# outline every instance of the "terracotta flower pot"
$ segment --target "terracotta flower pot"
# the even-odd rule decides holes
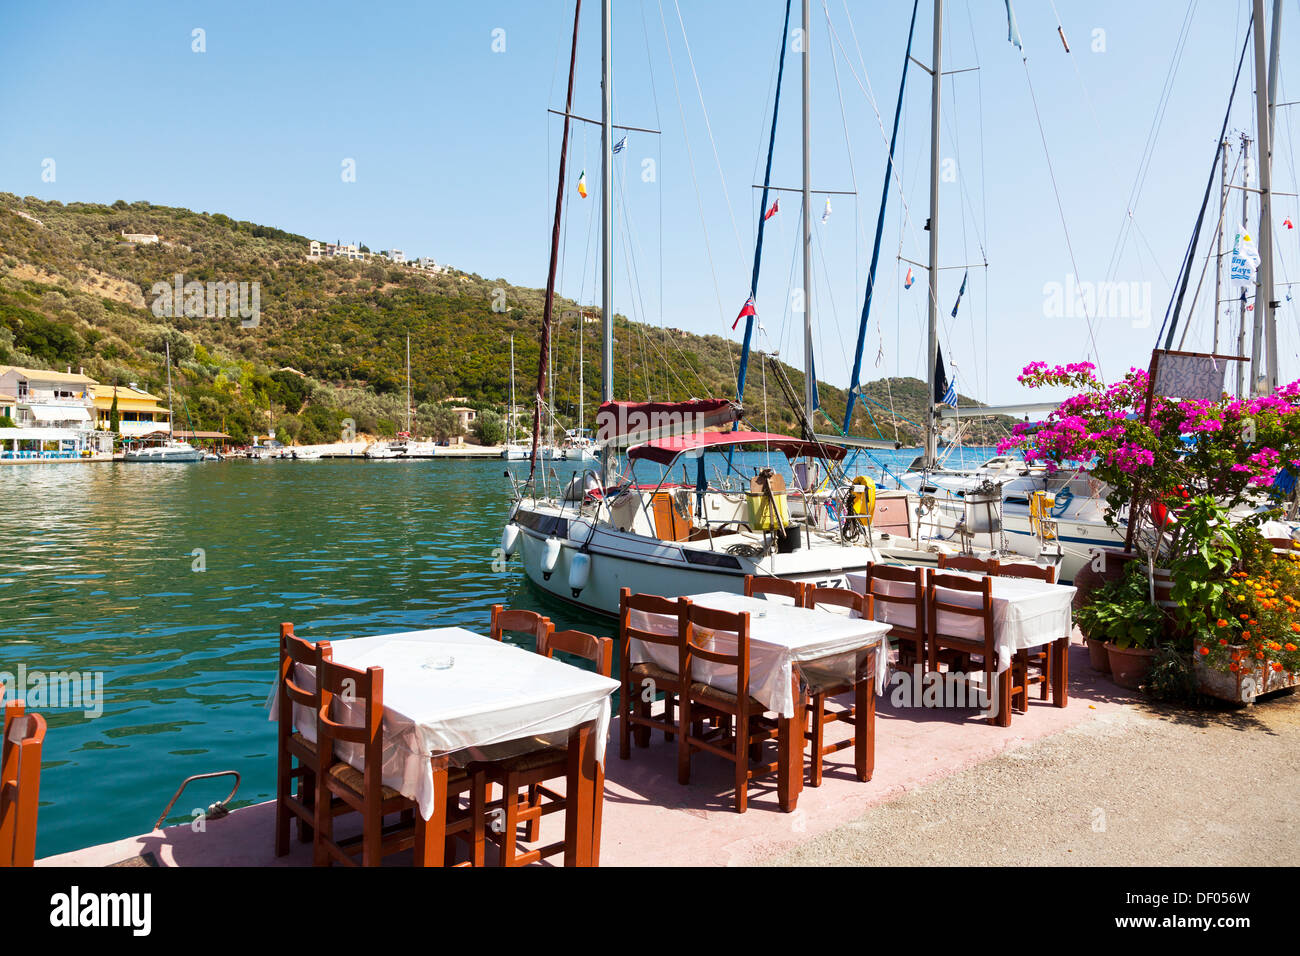
[[[1098,672],[1105,674],[1111,673],[1107,646],[1104,641],[1091,638],[1085,638],[1085,643],[1088,649],[1091,667]]]
[[[1075,576],[1073,581],[1076,591],[1072,604],[1076,610],[1087,604],[1093,591],[1107,582],[1121,579],[1129,562],[1134,560],[1139,556],[1134,552],[1127,552],[1120,549],[1102,549],[1104,556],[1104,569],[1100,571],[1094,570],[1093,562],[1089,560]]]
[[[1148,677],[1154,665],[1155,649],[1133,648],[1122,649],[1113,644],[1106,644],[1112,680],[1120,686],[1128,689],[1137,690]]]

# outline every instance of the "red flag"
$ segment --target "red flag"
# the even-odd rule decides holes
[[[779,211],[779,196],[774,202],[770,209],[764,214],[764,221],[769,219]]]
[[[737,328],[739,321],[743,318],[756,315],[756,311],[753,297],[749,296],[733,324],[733,331]]]
[[[1283,223],[1285,227],[1289,230],[1294,228],[1294,225],[1291,219],[1289,217],[1284,219]]]
[[[910,289],[913,283],[913,273],[911,268],[909,268],[906,275],[905,280],[905,289]]]

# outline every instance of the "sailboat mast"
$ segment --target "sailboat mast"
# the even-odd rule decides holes
[[[1263,0],[1253,0],[1253,29],[1256,87],[1257,135],[1259,174],[1259,219],[1257,248],[1260,259],[1257,277],[1251,356],[1251,392],[1257,395],[1271,392],[1276,385],[1275,374],[1276,368],[1273,283],[1271,208],[1271,158],[1270,117],[1266,63]],[[1268,346],[1265,355],[1265,338]]]
[[[802,64],[802,216],[803,242],[804,328],[804,368],[805,376],[804,401],[806,426],[812,431],[815,399],[815,366],[813,353],[812,320],[813,286],[811,249],[812,239],[811,160],[810,135],[811,81],[810,0],[802,0],[803,59]]]
[[[932,86],[931,122],[930,193],[928,293],[927,409],[924,454],[924,466],[931,467],[937,462],[937,428],[935,394],[935,381],[938,350],[937,322],[940,132],[942,64],[942,22],[943,0],[934,0],[933,44],[931,68]]]
[[[508,444],[512,446],[515,444],[515,366],[514,357],[513,334],[510,337],[510,361],[511,365],[510,388],[510,406],[508,414],[509,435]]]
[[[410,348],[409,331],[406,337],[406,428],[409,438],[411,431],[412,418],[411,415],[411,394],[410,371]]]
[[[577,315],[578,323],[579,357],[579,411],[577,431],[580,436],[584,427],[585,415],[584,392],[583,345],[583,335],[585,323],[585,314],[580,308]]]
[[[612,43],[611,0],[602,0],[602,136],[601,140],[602,252],[602,402],[613,401],[614,360],[613,355],[613,308],[612,275],[613,271],[612,222],[613,186],[612,177]]]
[[[534,476],[539,455],[542,404],[546,393],[548,364],[550,349],[550,336],[561,229],[561,219],[566,172],[567,148],[569,135],[581,4],[581,0],[575,0],[575,12],[557,184],[555,208],[543,319],[539,345],[538,379],[535,393],[529,479]]]
[[[174,440],[174,413],[172,407],[172,386],[170,364],[170,343],[167,339],[165,343],[166,355],[168,394],[169,418],[169,440]]]

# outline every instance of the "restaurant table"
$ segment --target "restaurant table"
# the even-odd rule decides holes
[[[438,804],[446,800],[448,767],[478,760],[501,759],[567,741],[569,758],[565,865],[595,864],[599,853],[600,781],[611,711],[611,695],[620,685],[613,679],[459,628],[443,628],[331,641],[333,661],[361,670],[377,665],[384,670],[383,783],[416,802],[423,821],[437,825],[445,820]],[[358,745],[338,742],[335,754],[358,770],[364,770],[364,758]],[[315,739],[315,721],[298,708],[298,726],[308,739]],[[314,669],[298,665],[295,672],[304,689],[314,688]],[[360,710],[342,701],[341,721],[361,724]],[[442,836],[430,832],[424,844],[432,852],[441,852]],[[277,719],[278,688],[273,688],[268,704],[271,720]]]
[[[1064,708],[1068,702],[1068,645],[1072,627],[1072,602],[1077,588],[1034,579],[991,575],[997,673],[1001,674],[1009,669],[1016,652],[1050,644],[1054,645],[1051,691],[1054,705]],[[938,612],[939,633],[978,638],[983,624],[978,618]],[[912,608],[876,601],[875,615],[880,621],[911,624]],[[978,607],[982,600],[980,594],[945,589],[943,602]],[[876,593],[905,595],[914,586],[907,583],[880,580],[875,583]],[[851,589],[865,594],[866,572],[849,572],[847,577]],[[965,571],[945,570],[939,573],[978,579],[981,575]]]
[[[708,592],[686,596],[696,605],[729,613],[750,612],[750,695],[780,717],[778,791],[782,810],[794,811],[802,784],[802,759],[807,703],[800,665],[816,663],[823,680],[827,674],[852,685],[858,682],[857,660],[864,651],[870,655],[870,690],[883,693],[888,671],[884,642],[890,625],[820,609],[801,608],[775,600],[726,592]],[[630,663],[651,661],[674,673],[679,665],[674,648],[632,640],[629,646]],[[735,670],[698,660],[692,670],[692,677],[735,694]],[[674,629],[662,616],[635,612],[633,626],[649,630]],[[874,697],[871,693],[864,727],[866,748],[860,758],[869,761],[874,743]]]

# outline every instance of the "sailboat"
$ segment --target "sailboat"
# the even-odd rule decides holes
[[[436,455],[436,444],[431,441],[419,441],[412,438],[412,415],[410,361],[410,337],[408,332],[406,339],[406,427],[404,431],[399,432],[395,440],[374,443],[365,450],[364,458],[375,460],[398,460],[431,459]]]
[[[747,326],[737,400],[715,398],[676,402],[625,403],[613,401],[612,156],[610,2],[602,4],[602,401],[597,420],[602,453],[599,468],[583,470],[560,488],[548,489],[535,461],[528,479],[519,485],[501,539],[506,556],[518,555],[531,582],[553,596],[601,613],[616,614],[621,586],[664,595],[743,590],[746,575],[772,576],[826,586],[847,586],[847,574],[883,558],[935,565],[936,547],[915,540],[919,517],[907,495],[877,497],[874,485],[854,479],[845,498],[819,493],[819,471],[831,476],[845,456],[846,448],[819,440],[805,421],[803,437],[742,430],[743,371],[753,326]],[[576,3],[570,66],[534,413],[534,449],[538,443],[547,379],[547,363],[562,211],[580,1]],[[811,290],[810,44],[805,41],[803,57],[803,230],[805,289]],[[770,467],[756,468],[750,476],[734,465],[736,451],[756,450],[787,458],[797,486],[787,493],[783,477]],[[811,301],[805,304],[805,408],[813,409]],[[787,0],[767,175],[768,179],[792,4]],[[810,0],[803,0],[803,36],[810,31]],[[616,475],[617,453],[626,454],[627,471]],[[754,284],[763,233],[760,221]],[[760,206],[767,208],[768,183]],[[713,457],[712,479],[706,463]]]
[[[170,345],[168,340],[166,344],[166,362],[167,366],[169,418],[168,425],[168,440],[157,444],[141,446],[124,453],[123,461],[133,463],[188,463],[203,461],[203,453],[186,442],[175,440],[172,405],[172,387],[170,369]]]

